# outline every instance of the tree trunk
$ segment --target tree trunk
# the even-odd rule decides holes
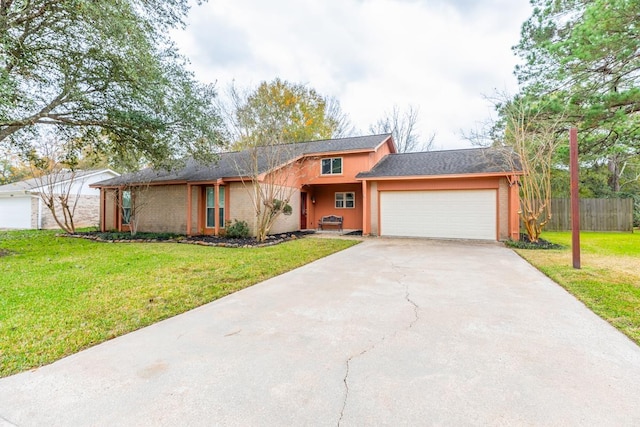
[[[620,176],[619,163],[617,158],[614,154],[608,161],[608,167],[609,173],[608,184],[612,192],[620,192],[620,182],[619,178]]]

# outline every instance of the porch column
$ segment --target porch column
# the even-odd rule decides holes
[[[367,180],[362,180],[362,192],[363,214],[363,228],[362,232],[364,236],[370,235],[370,219],[371,215],[370,214],[371,208],[369,200]]]
[[[117,187],[116,202],[114,208],[115,219],[116,227],[117,231],[122,232],[122,204],[123,192],[124,186]]]
[[[102,186],[100,189],[100,228],[101,232],[105,232],[106,230],[105,222],[106,218],[106,192],[105,190]]]
[[[313,227],[310,215],[312,203],[311,202],[311,192],[307,190],[306,195],[305,206],[306,210],[306,214],[305,216],[306,220],[305,229],[311,229],[315,228]]]
[[[186,235],[189,236],[192,234],[192,188],[191,184],[187,183],[187,215],[186,226],[187,230],[186,231]]]
[[[214,220],[215,227],[214,229],[214,233],[217,237],[219,234],[220,227],[219,208],[219,190],[220,186],[219,182],[216,182],[214,189],[214,198],[215,202],[214,215],[215,215]]]
[[[514,175],[509,181],[509,204],[509,234],[512,240],[519,240],[520,224],[520,220],[518,212],[520,208],[519,203],[519,177]]]

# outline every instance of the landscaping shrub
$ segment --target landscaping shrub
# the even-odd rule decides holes
[[[563,249],[563,245],[556,244],[540,238],[537,242],[531,242],[526,233],[521,233],[519,241],[509,240],[504,242],[507,247],[522,249]]]
[[[226,229],[226,237],[231,238],[246,238],[249,236],[250,232],[248,225],[246,221],[239,221],[235,219],[232,225],[229,221]]]

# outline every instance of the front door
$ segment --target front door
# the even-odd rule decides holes
[[[307,193],[305,192],[301,192],[301,200],[300,225],[300,229],[303,230],[307,229]]]

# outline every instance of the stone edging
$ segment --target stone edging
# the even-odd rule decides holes
[[[55,235],[58,237],[63,237],[78,238],[105,243],[175,243],[217,247],[242,248],[256,248],[272,246],[288,241],[300,239],[299,237],[293,236],[286,238],[278,238],[264,243],[254,244],[237,244],[225,242],[211,242],[195,240],[190,240],[186,238],[160,239],[119,239],[115,240],[103,239],[97,236],[60,233]]]

